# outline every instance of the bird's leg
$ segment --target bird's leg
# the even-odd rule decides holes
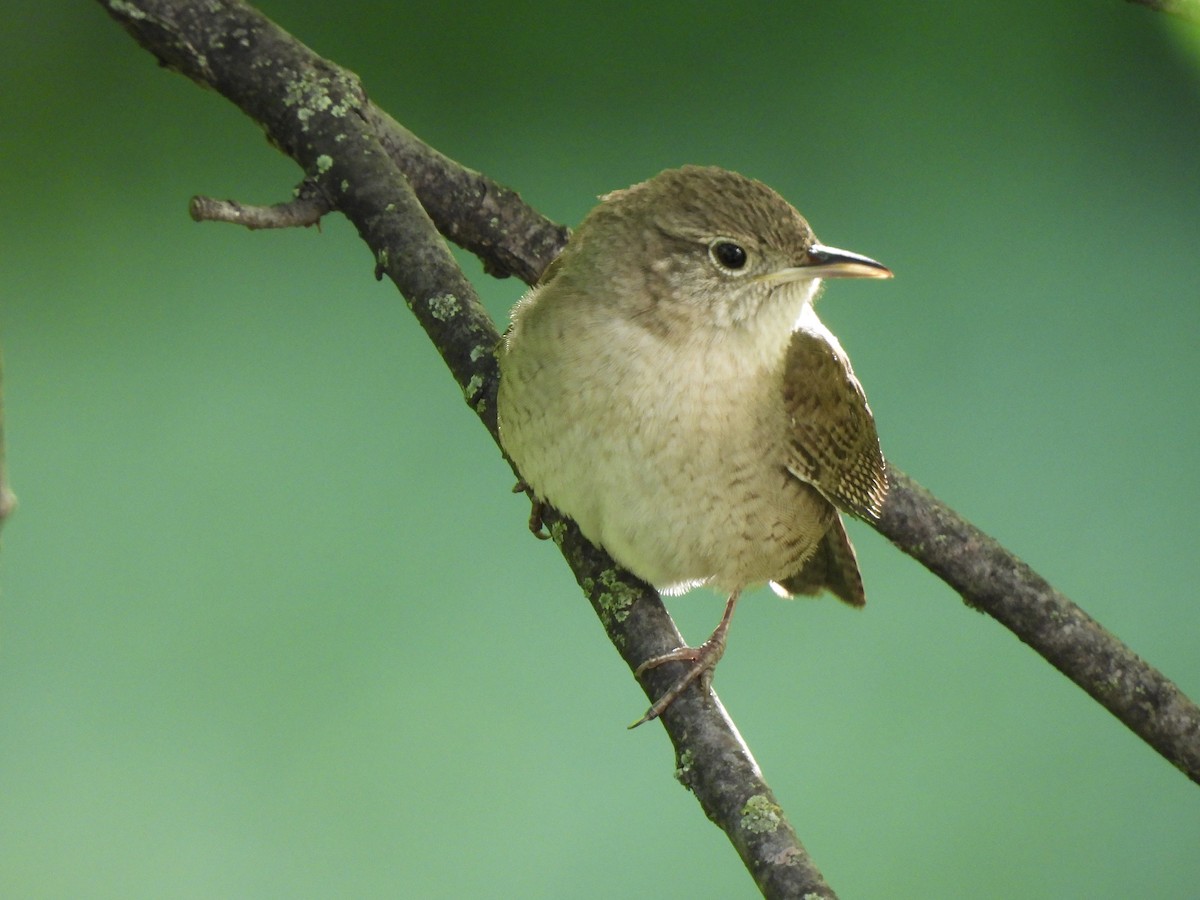
[[[724,654],[730,622],[740,594],[740,588],[730,595],[720,622],[709,638],[696,648],[684,646],[668,653],[653,657],[640,664],[633,674],[638,678],[647,670],[672,661],[689,661],[693,663],[692,668],[673,684],[648,710],[643,716],[629,727],[634,728],[661,715],[670,705],[693,681],[700,680],[701,691],[706,692],[710,687],[715,666]]]
[[[521,480],[516,483],[511,491],[514,493],[526,492],[531,502],[531,510],[528,522],[528,528],[533,535],[540,540],[547,540],[551,536],[545,531],[543,518],[545,504],[535,496],[528,484]]]

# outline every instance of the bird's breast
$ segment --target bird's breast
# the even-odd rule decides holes
[[[617,335],[604,323],[572,333],[571,348],[533,354],[515,342],[502,355],[500,414],[502,439],[521,472],[538,494],[577,522],[586,536],[639,576],[662,588],[709,581],[725,589],[782,577],[797,568],[826,530],[832,508],[813,490],[785,471],[786,419],[780,392],[784,346],[775,358],[733,338],[671,342],[648,330],[630,326]]]

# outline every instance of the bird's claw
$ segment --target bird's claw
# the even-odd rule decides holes
[[[696,648],[685,647],[648,659],[638,666],[634,673],[638,678],[646,671],[668,662],[680,661],[691,662],[691,666],[647,711],[643,716],[628,727],[633,729],[660,716],[683,692],[692,683],[699,680],[701,692],[706,693],[710,689],[714,670],[724,651],[724,642],[715,635]]]
[[[628,727],[633,729],[660,716],[682,693],[690,684],[699,679],[702,693],[707,694],[710,688],[715,667],[725,652],[729,625],[741,591],[736,589],[729,597],[721,620],[709,638],[696,648],[685,646],[642,662],[635,670],[634,677],[639,677],[647,670],[671,661],[691,661],[692,667],[673,684],[647,711],[641,718]]]
[[[536,497],[527,483],[519,480],[512,489],[513,493],[527,493],[531,503],[531,510],[528,522],[528,528],[533,535],[540,540],[547,540],[552,536],[546,531],[543,518],[546,504]]]

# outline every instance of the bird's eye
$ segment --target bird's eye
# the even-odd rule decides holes
[[[711,244],[709,248],[710,256],[717,265],[725,270],[737,271],[742,269],[747,265],[748,255],[746,251],[739,243],[726,239],[718,239]]]

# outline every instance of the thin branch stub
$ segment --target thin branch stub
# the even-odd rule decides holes
[[[303,193],[293,200],[269,206],[243,204],[233,200],[221,200],[201,195],[193,196],[189,203],[189,215],[196,222],[214,221],[240,225],[251,230],[319,226],[321,218],[332,210],[328,203],[316,196],[307,196]]]

